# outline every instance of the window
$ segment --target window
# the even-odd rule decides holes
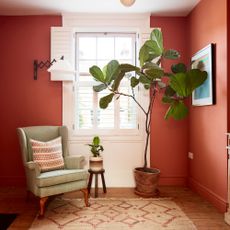
[[[136,65],[136,53],[135,49],[136,39],[136,34],[132,33],[76,33],[76,59],[77,79],[75,85],[75,123],[74,127],[76,132],[82,134],[82,133],[89,134],[95,132],[102,134],[104,133],[117,134],[138,130],[138,112],[135,104],[132,99],[125,97],[121,97],[111,103],[108,108],[104,110],[99,108],[99,99],[107,94],[109,92],[104,91],[97,93],[93,91],[92,87],[97,84],[89,74],[89,68],[94,65],[98,65],[102,69],[110,60],[115,59],[119,61],[119,63],[128,63]],[[124,79],[121,88],[124,93],[128,93],[132,90],[129,84],[129,81]],[[130,78],[130,74],[125,77]],[[138,91],[134,93],[138,96]]]
[[[100,95],[86,96],[92,88],[89,84],[93,85],[92,78],[87,74],[84,75],[84,72],[88,73],[88,69],[89,64],[85,66],[86,71],[84,71],[80,74],[78,61],[75,59],[82,59],[82,64],[91,59],[92,48],[88,49],[88,58],[80,57],[78,43],[81,36],[90,38],[99,36],[106,37],[102,32],[116,32],[115,37],[132,37],[132,63],[135,63],[135,34],[137,37],[137,48],[149,38],[151,30],[149,27],[150,23],[150,14],[105,14],[92,14],[88,15],[84,14],[78,15],[69,14],[63,16],[63,27],[52,27],[51,34],[51,60],[60,58],[63,55],[78,72],[76,82],[69,82],[67,81],[62,83],[63,94],[62,107],[62,123],[68,127],[68,142],[70,155],[83,155],[87,160],[90,154],[87,144],[92,140],[92,135],[99,134],[106,150],[103,152],[104,166],[106,173],[108,186],[113,187],[135,187],[132,169],[138,165],[143,161],[143,147],[145,139],[144,124],[145,118],[142,111],[135,111],[136,107],[130,107],[129,111],[121,108],[121,113],[124,116],[117,121],[120,111],[115,103],[112,107],[116,110],[112,113],[114,115],[113,122],[107,122],[115,128],[100,128],[105,125],[106,119],[99,119],[96,114],[92,115],[88,112],[88,121],[84,123],[86,125],[79,130],[80,119],[86,119],[86,116],[79,117],[77,110],[80,105],[77,101],[80,97],[78,97],[78,90],[82,90],[85,94],[81,94],[82,99],[89,100],[85,102],[88,107],[81,106],[82,109],[89,110],[96,110],[96,106]],[[140,104],[147,108],[149,100],[149,93],[141,87],[137,93]],[[119,102],[116,99],[115,102],[126,106],[134,102],[126,100],[124,97],[120,97]],[[87,127],[89,122],[92,126],[97,123],[97,130]],[[126,124],[133,116],[137,121]],[[107,109],[101,112],[109,112]],[[127,128],[127,126],[137,128]],[[150,154],[148,154],[148,159],[150,158]],[[116,167],[113,166],[116,161]],[[113,35],[108,33],[107,36]],[[126,90],[130,89],[125,86]],[[87,44],[86,49],[90,45]]]

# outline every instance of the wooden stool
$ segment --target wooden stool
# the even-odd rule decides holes
[[[105,170],[103,169],[102,169],[98,171],[94,171],[90,169],[87,171],[90,173],[88,185],[88,192],[90,195],[91,186],[94,173],[95,175],[95,198],[98,197],[98,174],[102,175],[101,176],[103,188],[103,192],[106,193],[106,187],[105,183],[104,174]]]

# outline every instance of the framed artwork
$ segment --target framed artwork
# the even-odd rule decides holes
[[[209,74],[206,80],[201,86],[194,90],[193,94],[192,95],[192,105],[197,106],[213,105],[214,103],[214,78],[213,73],[214,75],[213,66],[213,61],[214,57],[213,56],[214,48],[214,44],[210,44],[204,48],[196,53],[192,58],[191,69],[197,68],[205,71]]]

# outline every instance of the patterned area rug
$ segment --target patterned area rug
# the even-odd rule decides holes
[[[43,219],[35,219],[30,229],[46,229],[51,230],[55,229],[78,230],[151,230],[184,230],[197,229],[192,222],[175,203],[169,198],[153,198],[149,199],[139,198],[133,198],[129,199],[125,198],[102,198],[90,199],[90,207],[85,207],[82,199],[68,199],[56,198],[48,206]]]

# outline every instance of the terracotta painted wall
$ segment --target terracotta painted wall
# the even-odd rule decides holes
[[[188,24],[189,32],[188,36],[191,40],[187,43],[190,48],[189,52],[190,56],[210,43],[214,43],[216,47],[215,49],[216,55],[215,61],[216,69],[215,73],[216,77],[216,105],[200,107],[191,107],[189,123],[189,151],[194,152],[194,159],[189,161],[189,176],[190,186],[212,202],[221,210],[224,211],[226,207],[227,193],[227,155],[226,148],[227,116],[227,6],[226,8],[227,0],[202,0],[198,5],[191,13],[188,18]]]
[[[37,125],[60,125],[62,118],[61,106],[62,88],[60,82],[53,82],[49,81],[49,73],[45,70],[38,70],[38,81],[33,80],[33,59],[44,60],[49,60],[50,54],[50,26],[61,26],[61,17],[57,16],[32,16],[14,17],[0,16],[0,94],[0,105],[1,111],[0,115],[1,127],[0,138],[1,142],[0,155],[0,185],[22,185],[24,182],[24,170],[22,166],[21,158],[16,130],[17,127]]]
[[[169,121],[164,120],[164,115],[167,109],[165,105],[162,105],[159,97],[155,105],[153,115],[151,131],[151,167],[158,167],[161,171],[161,175],[160,184],[173,185],[185,185],[187,182],[187,171],[188,133],[188,119],[180,121],[168,120]],[[172,48],[178,50],[181,55],[181,59],[176,62],[181,62],[188,63],[188,54],[187,56],[188,46],[186,37],[187,35],[187,21],[186,17],[157,17],[151,16],[151,27],[158,27],[162,30],[164,38],[164,44],[165,48]],[[169,71],[172,63],[176,61],[168,61],[168,60],[161,65]]]
[[[166,107],[160,104],[159,98],[154,109],[151,142],[151,166],[161,168],[161,184],[186,184],[188,173],[188,163],[189,161],[189,171],[190,185],[218,206],[222,211],[225,207],[227,196],[227,177],[226,138],[224,134],[227,130],[227,87],[226,20],[226,0],[203,0],[188,17],[151,17],[151,27],[159,27],[163,30],[165,47],[177,49],[181,53],[183,62],[189,63],[189,57],[210,42],[216,43],[216,78],[217,104],[213,106],[191,108],[190,118],[177,122],[170,120],[166,122],[163,118]],[[0,16],[0,22],[0,67],[1,71],[0,76],[1,111],[0,116],[2,131],[0,135],[1,139],[0,159],[0,185],[22,185],[24,181],[24,175],[16,132],[16,127],[34,125],[61,125],[62,90],[61,83],[49,81],[49,74],[44,70],[38,70],[38,81],[33,80],[33,59],[44,60],[49,59],[50,53],[50,26],[61,26],[61,16],[38,16],[10,17]],[[188,151],[194,152],[194,160],[188,161],[187,156]],[[168,69],[171,63],[166,62],[162,65]]]
[[[229,14],[230,10],[230,3],[228,0],[227,2],[227,13],[228,11],[227,16],[227,44],[229,44],[230,42],[230,12]],[[230,71],[230,45],[227,45],[227,72],[229,75]],[[230,132],[230,106],[228,106],[228,132]],[[228,100],[229,102],[230,94],[230,82],[228,79]]]
[[[0,58],[1,77],[0,92],[3,99],[1,102],[1,108],[2,112],[0,116],[2,123],[1,145],[2,147],[0,151],[1,158],[0,165],[0,185],[22,185],[24,182],[24,173],[21,161],[18,139],[16,133],[16,127],[35,125],[61,125],[61,98],[62,94],[60,82],[49,82],[49,75],[46,70],[39,70],[37,82],[33,80],[33,59],[44,60],[49,59],[50,53],[50,26],[61,26],[61,17],[55,16],[38,16],[10,17],[0,16],[0,22],[1,29],[0,44],[1,55]],[[175,124],[175,121],[163,121],[163,115],[165,111],[165,106],[157,106],[156,113],[154,117],[151,154],[151,165],[159,167],[162,171],[161,184],[186,184],[187,168],[187,120]],[[169,48],[173,47],[182,53],[185,61],[186,42],[183,38],[186,27],[185,22],[185,18],[167,18],[151,17],[151,26],[161,27],[165,35],[165,45]]]

